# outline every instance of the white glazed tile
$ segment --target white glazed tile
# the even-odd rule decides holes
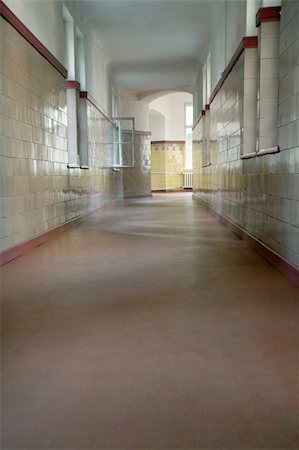
[[[299,66],[298,66],[294,69],[293,74],[293,94],[295,94],[299,93]]]
[[[270,116],[270,115],[274,115],[277,116],[278,106],[278,104],[277,99],[264,99],[263,97],[260,101],[260,118],[266,118]]]
[[[279,40],[280,39],[271,37],[272,38],[266,38],[261,41],[261,52],[260,54],[262,59],[269,58],[275,58],[279,56]]]
[[[277,79],[278,69],[278,58],[273,58],[269,59],[261,59],[260,66],[260,78],[263,79]]]

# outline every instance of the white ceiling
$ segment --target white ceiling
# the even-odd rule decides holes
[[[172,90],[192,91],[197,69],[201,55],[205,56],[207,45],[217,17],[221,4],[225,0],[84,0],[76,3],[87,24],[97,28],[115,80],[121,90],[137,96],[140,99],[159,91]]]

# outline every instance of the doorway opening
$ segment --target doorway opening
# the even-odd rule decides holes
[[[150,112],[151,152],[151,188],[153,192],[157,192],[188,191],[192,190],[193,168],[192,141],[193,109],[193,98],[192,94],[184,92],[173,92],[162,96],[154,100],[149,104]]]

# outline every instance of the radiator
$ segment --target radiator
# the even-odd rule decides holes
[[[190,173],[184,173],[184,188],[192,188],[193,186],[192,180],[193,176],[193,174],[189,172]]]

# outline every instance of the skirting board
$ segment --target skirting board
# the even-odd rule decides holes
[[[299,287],[299,270],[288,262],[282,257],[276,253],[260,241],[248,233],[248,232],[214,210],[203,201],[194,195],[193,194],[193,199],[201,205],[205,207],[214,217],[233,231],[237,236],[243,240],[254,250],[259,254],[270,264],[274,267],[284,275],[297,286]]]
[[[50,239],[57,236],[62,233],[66,231],[72,227],[77,225],[96,215],[105,209],[110,208],[120,201],[115,201],[117,202],[112,202],[97,209],[84,214],[74,218],[58,226],[30,239],[10,248],[5,250],[0,253],[0,266],[1,266],[23,255],[34,248],[39,246],[43,244]]]
[[[191,192],[194,190],[191,188],[179,188],[177,189],[168,189],[152,190],[152,193],[178,193],[187,192]]]

